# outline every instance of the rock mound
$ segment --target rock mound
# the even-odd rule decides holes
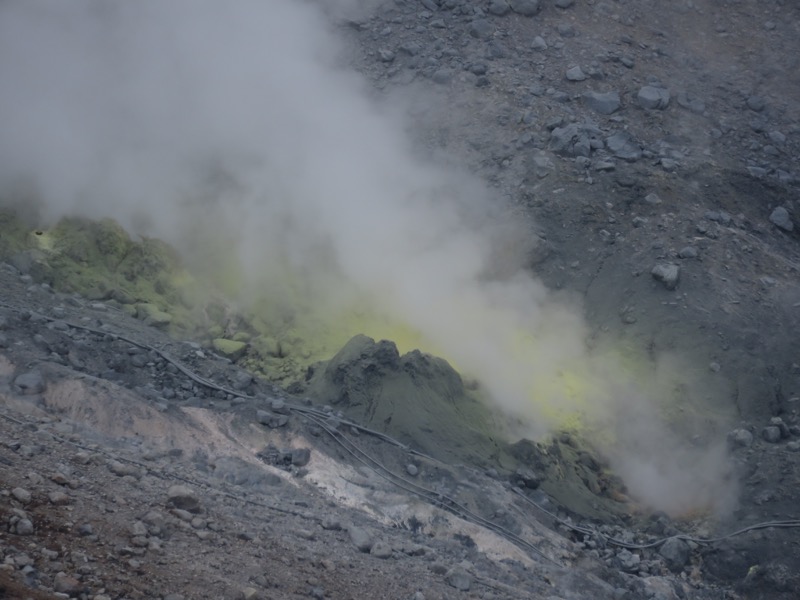
[[[415,449],[443,460],[462,460],[470,458],[484,462],[489,458],[499,460],[502,456],[499,419],[476,397],[476,393],[467,389],[461,377],[446,360],[415,350],[401,356],[394,342],[385,340],[377,341],[363,335],[356,335],[330,361],[318,363],[308,370],[309,395],[340,410],[353,420],[373,429],[390,435]]]

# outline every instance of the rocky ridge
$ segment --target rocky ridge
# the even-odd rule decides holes
[[[2,400],[0,588],[7,597],[144,598],[296,597],[497,598],[794,598],[800,561],[796,539],[799,370],[795,357],[800,296],[797,216],[799,14],[794,3],[745,0],[673,2],[396,0],[340,25],[352,46],[353,61],[379,91],[423,87],[430,102],[411,105],[423,151],[456,155],[514,202],[521,216],[532,217],[538,243],[530,265],[549,286],[582,295],[594,336],[615,336],[637,353],[678,352],[709,385],[710,415],[696,435],[726,434],[742,487],[740,505],[727,521],[675,523],[663,515],[600,524],[559,508],[541,490],[541,474],[443,465],[360,430],[332,409],[310,406],[242,371],[203,345],[177,342],[116,310],[116,304],[56,293],[26,272],[4,265],[0,278],[4,304],[0,325],[0,380]],[[409,482],[422,481],[441,496],[419,500],[409,515],[406,494],[364,467],[339,442],[346,433]],[[449,498],[468,508],[487,508],[480,516],[533,544],[532,548],[448,511]],[[680,530],[702,539],[764,522],[773,525],[709,544],[674,537]],[[294,404],[320,413],[285,410]]]

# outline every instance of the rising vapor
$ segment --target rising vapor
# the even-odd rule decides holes
[[[484,184],[463,172],[422,159],[405,132],[406,124],[398,113],[374,100],[364,81],[350,69],[329,18],[314,3],[286,0],[259,1],[175,0],[102,1],[8,0],[0,4],[0,189],[7,203],[20,196],[37,199],[39,221],[50,224],[64,215],[114,218],[131,231],[156,236],[174,244],[190,261],[213,262],[208,248],[233,248],[249,283],[279,296],[289,270],[310,303],[365,306],[419,332],[428,346],[482,382],[493,399],[525,424],[526,434],[540,436],[577,411],[592,421],[625,411],[633,382],[620,386],[621,370],[588,354],[581,312],[553,295],[516,264],[497,265],[497,257],[522,254],[497,251],[513,228]],[[661,451],[636,456],[627,472],[646,471]],[[325,6],[353,10],[364,8],[360,2],[339,2]]]

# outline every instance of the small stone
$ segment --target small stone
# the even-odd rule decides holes
[[[734,447],[749,447],[752,443],[754,438],[751,432],[742,428],[732,430],[728,435],[727,438],[730,444]]]
[[[788,232],[793,232],[794,226],[788,211],[784,207],[780,206],[773,210],[769,218],[772,223],[778,227]]]
[[[23,518],[16,522],[15,527],[15,533],[20,536],[28,536],[33,534],[34,530],[33,524],[28,518]]]
[[[638,160],[642,157],[642,148],[629,132],[625,131],[620,131],[611,135],[605,139],[606,146],[613,153],[615,157],[631,162]]]
[[[327,516],[322,519],[321,525],[323,529],[328,530],[337,531],[342,529],[341,522],[333,516]]]
[[[765,98],[755,95],[748,97],[746,103],[748,108],[755,112],[759,112],[763,111],[766,106]]]
[[[11,491],[11,495],[18,501],[24,505],[30,502],[32,497],[31,493],[23,488],[16,487]]]
[[[168,493],[168,505],[172,507],[190,512],[196,514],[201,512],[200,502],[197,496],[193,490],[187,486],[181,485],[174,485],[169,488]]]
[[[70,504],[72,501],[70,497],[65,493],[61,491],[54,491],[49,494],[48,498],[51,504],[61,506]]]
[[[696,258],[698,255],[698,251],[696,247],[691,246],[687,246],[680,250],[678,253],[679,258],[683,259],[687,259]]]
[[[510,11],[510,7],[505,0],[494,0],[488,5],[487,11],[491,14],[497,16],[504,16]]]
[[[645,196],[644,201],[648,204],[652,205],[656,205],[661,204],[661,200],[659,196],[655,193],[651,192]]]
[[[131,476],[138,479],[142,476],[138,467],[129,463],[125,463],[112,459],[106,463],[109,470],[114,474],[120,477]]]
[[[216,352],[234,362],[242,357],[245,353],[247,349],[247,344],[244,342],[231,340],[224,338],[215,338],[212,342],[212,346]]]
[[[786,444],[786,449],[793,452],[796,452],[800,451],[800,442],[796,441],[791,441]]]
[[[279,415],[263,410],[257,410],[256,417],[258,422],[271,428],[277,428],[285,426],[288,422],[288,415]]]
[[[574,26],[570,23],[560,23],[556,26],[556,30],[562,38],[572,38],[576,36],[576,30]]]
[[[584,81],[587,77],[580,67],[581,66],[574,66],[566,71],[566,79],[570,81]]]
[[[45,390],[45,383],[41,372],[37,370],[32,370],[16,377],[13,384],[18,387],[24,395],[33,395],[41,393]]]
[[[781,438],[781,431],[779,427],[770,425],[762,429],[762,438],[769,443],[777,443]]]
[[[646,109],[655,109],[662,110],[668,107],[670,96],[669,91],[663,88],[654,86],[644,86],[639,91],[637,95],[637,100],[640,106]]]
[[[306,448],[300,448],[298,449],[293,449],[291,452],[291,459],[292,465],[300,467],[305,466],[309,463],[311,455],[310,449]]]
[[[541,477],[540,477],[530,469],[526,467],[519,467],[515,473],[514,480],[522,487],[530,489],[537,489],[541,483]]]
[[[659,550],[659,554],[665,561],[668,568],[673,571],[681,571],[686,564],[688,563],[691,551],[687,543],[679,538],[674,537],[666,540]]]
[[[492,25],[485,19],[480,19],[480,18],[472,21],[469,26],[469,34],[473,37],[480,39],[486,39],[492,36],[493,30]]]
[[[453,76],[453,72],[451,69],[443,68],[444,69],[439,69],[432,74],[432,79],[435,83],[443,85],[448,83],[452,80]]]
[[[270,404],[271,411],[277,414],[287,415],[290,414],[290,410],[286,403],[283,399],[273,399]]]
[[[245,587],[240,591],[238,596],[240,600],[260,600],[260,596],[259,592],[256,588],[250,587]]]
[[[447,584],[456,589],[462,591],[469,591],[472,584],[472,578],[462,567],[456,567],[447,572],[445,579]]]
[[[85,588],[81,582],[74,578],[70,577],[63,573],[59,573],[54,577],[53,588],[57,593],[68,594],[69,597],[76,596],[84,592]]]
[[[610,115],[619,110],[621,103],[619,94],[615,91],[602,93],[590,91],[583,95],[584,103],[592,110],[603,115]]]
[[[786,141],[786,136],[782,132],[775,130],[768,132],[768,137],[772,143],[778,146],[783,146]]]
[[[786,438],[790,437],[790,429],[781,417],[772,417],[770,420],[770,425],[774,426],[779,428],[781,436],[781,438]]]
[[[348,529],[348,533],[353,544],[358,550],[365,553],[370,551],[374,545],[374,541],[367,531],[362,528],[355,526],[350,526]]]
[[[546,42],[542,36],[536,35],[531,44],[531,48],[535,50],[542,51],[547,50],[548,46]]]
[[[390,558],[393,554],[392,548],[390,544],[383,540],[379,540],[375,542],[370,550],[370,554],[378,558],[385,559]]]
[[[571,7],[574,3],[574,0],[556,0],[555,2],[555,6],[559,8],[564,9]]]
[[[542,8],[540,0],[510,0],[511,10],[518,14],[529,17],[536,15]]]
[[[154,304],[144,303],[136,304],[136,314],[137,318],[143,321],[147,325],[159,328],[164,328],[171,324],[172,320],[172,316],[162,310]]]
[[[413,477],[418,475],[419,471],[418,467],[415,465],[411,463],[410,463],[406,465],[406,471],[409,475]]]
[[[638,572],[641,561],[639,555],[631,553],[628,549],[622,549],[617,555],[617,560],[621,569],[624,571],[631,573]]]
[[[680,266],[673,264],[663,263],[655,266],[651,271],[653,278],[660,282],[669,290],[674,290],[678,284],[680,272]]]

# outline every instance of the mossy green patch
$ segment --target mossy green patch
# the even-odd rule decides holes
[[[227,358],[234,361],[242,357],[246,351],[247,347],[246,343],[239,341],[221,338],[216,338],[212,340],[212,346],[218,353]]]
[[[141,313],[140,318],[153,325],[167,328],[174,334],[199,337],[213,323],[205,312],[205,306],[213,295],[209,287],[196,279],[184,268],[175,250],[161,241],[150,238],[132,239],[120,225],[111,220],[94,221],[74,218],[63,219],[50,229],[37,229],[25,224],[10,211],[3,209],[0,213],[0,260],[8,261],[22,272],[30,274],[38,281],[47,282],[60,292],[77,292],[88,299],[115,302],[133,316]]]
[[[168,313],[160,309],[157,305],[148,303],[141,303],[136,305],[136,316],[147,324],[156,327],[166,327],[172,323],[172,316]]]

